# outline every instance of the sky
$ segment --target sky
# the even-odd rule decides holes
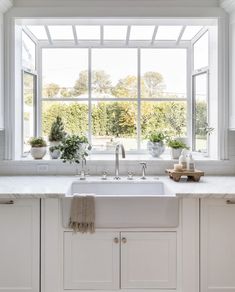
[[[141,75],[149,71],[155,71],[160,73],[163,75],[167,92],[186,93],[186,49],[141,49]],[[72,87],[78,78],[80,71],[88,69],[88,49],[66,48],[64,49],[43,49],[43,77],[44,83],[56,83],[63,87]],[[137,49],[92,49],[92,70],[103,70],[110,75],[113,85],[117,83],[119,79],[124,78],[128,75],[137,75]]]

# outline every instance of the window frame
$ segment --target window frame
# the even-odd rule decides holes
[[[191,82],[191,75],[187,73],[191,72],[191,62],[188,61],[191,59],[190,42],[184,42],[181,44],[169,45],[167,41],[160,44],[150,45],[145,47],[138,42],[130,46],[122,45],[118,45],[115,43],[108,45],[104,45],[80,46],[70,42],[58,42],[52,46],[50,44],[43,42],[39,42],[38,55],[38,96],[38,131],[39,135],[42,135],[42,101],[88,101],[88,139],[91,143],[92,139],[92,101],[133,101],[137,102],[137,130],[136,134],[137,146],[137,150],[125,151],[130,154],[147,154],[147,149],[141,149],[141,100],[157,102],[168,101],[185,101],[187,110],[187,135],[190,148],[191,146],[192,117],[190,116],[191,110],[189,110],[192,101]],[[42,98],[42,49],[59,49],[70,48],[88,48],[88,98],[79,98],[74,97],[70,98]],[[137,49],[137,98],[133,100],[133,98],[92,98],[91,85],[92,55],[91,50],[94,49]],[[182,49],[186,50],[186,98],[147,98],[141,99],[141,49]],[[111,151],[94,150],[90,151],[95,154],[109,154]]]

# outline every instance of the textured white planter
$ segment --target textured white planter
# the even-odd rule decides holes
[[[52,152],[50,150],[50,155],[51,159],[58,159],[60,157],[61,153],[61,151],[57,149]]]
[[[33,158],[36,159],[41,159],[45,156],[47,149],[47,147],[32,147],[30,151]]]
[[[158,157],[164,152],[165,148],[164,143],[162,142],[154,142],[148,141],[147,146],[147,148],[150,154],[154,157]]]
[[[50,147],[54,146],[52,147],[57,146],[58,146],[62,143],[59,141],[50,141]]]
[[[178,148],[178,149],[171,148],[171,158],[174,159],[179,159],[180,156],[182,151],[182,148]]]

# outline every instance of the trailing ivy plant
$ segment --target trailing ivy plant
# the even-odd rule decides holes
[[[66,132],[64,130],[64,125],[61,117],[59,116],[57,116],[55,121],[53,122],[50,130],[49,139],[50,142],[57,141],[59,142],[63,140],[63,139],[66,135]]]
[[[91,151],[91,146],[88,142],[87,138],[85,136],[73,135],[67,135],[62,141],[61,145],[60,146],[61,156],[60,158],[64,161],[62,162],[76,163],[78,164],[83,161],[86,161],[86,157],[88,156],[90,149]]]

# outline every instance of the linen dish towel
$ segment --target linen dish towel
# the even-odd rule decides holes
[[[90,195],[84,194],[75,194],[75,195],[72,200],[70,214],[69,227],[73,229],[74,232],[88,233],[86,232],[94,233],[95,231],[95,195],[93,194],[88,194]]]

